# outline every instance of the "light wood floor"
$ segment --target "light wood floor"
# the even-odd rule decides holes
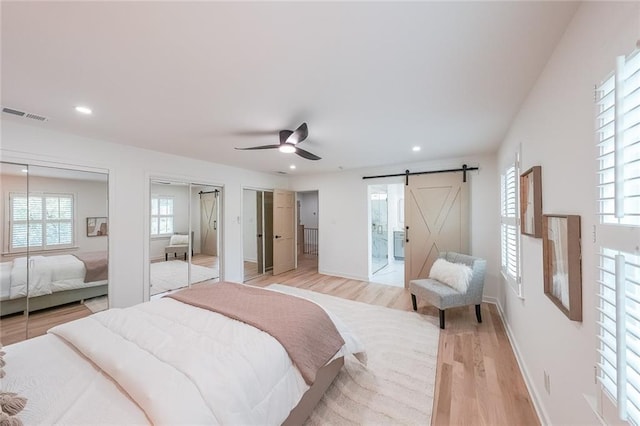
[[[495,304],[482,304],[483,323],[478,324],[472,307],[447,310],[446,329],[441,330],[437,365],[436,386],[432,425],[540,425]],[[409,291],[401,288],[317,274],[317,256],[301,256],[297,269],[277,276],[266,275],[247,281],[248,284],[263,286],[276,283],[298,287],[348,299],[408,311],[412,311]],[[30,337],[43,334],[50,326],[91,314],[83,305],[71,305],[56,309],[54,313],[46,311],[29,315]],[[20,333],[17,325],[23,316],[19,315],[17,321],[10,317],[0,320],[0,334],[4,345],[25,339],[24,327]],[[418,313],[433,316],[437,325],[437,309],[419,303]],[[202,266],[209,266],[212,259],[200,258]]]

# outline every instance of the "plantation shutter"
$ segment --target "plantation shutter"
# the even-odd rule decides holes
[[[597,101],[598,209],[599,221],[598,234],[598,326],[599,380],[603,389],[617,405],[618,417],[636,425],[640,424],[640,257],[637,253],[637,245],[640,240],[640,158],[640,55],[636,53],[628,58],[619,57],[615,73],[596,88]]]
[[[517,213],[518,197],[518,161],[517,160],[509,166],[501,177],[501,256],[502,272],[506,279],[514,289],[519,296],[522,293],[519,275],[519,238]]]

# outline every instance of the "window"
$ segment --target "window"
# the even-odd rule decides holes
[[[74,243],[74,197],[70,194],[30,194],[27,198],[26,194],[11,193],[9,198],[10,210],[10,252],[17,252],[26,251],[27,247],[33,249],[47,250],[72,247]]]
[[[170,196],[152,196],[151,201],[151,235],[154,236],[173,234],[174,216],[174,199]]]
[[[518,218],[518,195],[519,167],[517,155],[515,161],[507,167],[505,171],[501,176],[501,267],[503,276],[520,297],[522,294],[520,272],[520,257],[519,248],[520,236]]]
[[[615,72],[596,88],[597,110],[598,209],[599,223],[597,227],[598,262],[598,332],[599,378],[603,390],[616,405],[618,417],[636,425],[640,425],[640,256],[637,251],[637,245],[640,240],[640,54],[636,53],[627,57],[618,58]]]

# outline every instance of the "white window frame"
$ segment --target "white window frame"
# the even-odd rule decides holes
[[[640,251],[637,246],[640,239],[640,52],[636,51],[629,56],[617,58],[615,72],[596,87],[597,123],[596,138],[598,170],[597,195],[597,212],[599,218],[595,233],[596,253],[598,259],[597,272],[598,292],[597,296],[598,362],[597,375],[599,384],[598,412],[607,423],[617,423],[621,421],[636,425],[640,424]]]
[[[501,272],[505,280],[514,291],[518,297],[523,297],[523,293],[521,276],[520,235],[519,200],[519,178],[520,174],[519,155],[517,152],[513,162],[508,164],[501,176],[500,188],[501,192],[501,223],[500,227],[501,255]]]
[[[150,235],[155,238],[171,236],[175,231],[175,197],[170,195],[158,195],[152,194],[151,198],[150,213]],[[172,209],[172,214],[160,214],[159,205],[161,200],[167,200],[171,202],[172,206],[171,211]],[[160,233],[160,220],[163,218],[171,220],[171,224],[172,232]],[[154,201],[158,202],[158,214],[153,215],[153,205]],[[153,224],[157,219],[158,227],[157,225],[158,232],[154,233],[153,230]]]
[[[28,251],[46,251],[66,249],[75,247],[75,235],[76,231],[75,220],[76,215],[75,210],[76,208],[75,195],[68,193],[27,193],[11,192],[7,195],[9,199],[8,204],[9,208],[8,215],[8,247],[9,253],[24,253]],[[40,199],[42,214],[41,219],[34,219],[30,217],[25,220],[17,220],[13,218],[14,211],[13,209],[14,203],[17,198],[27,199],[27,204],[29,199]],[[25,225],[29,226],[37,223],[41,224],[41,245],[30,245],[27,230],[27,245],[23,246],[14,246],[14,225]],[[46,217],[46,198],[67,198],[71,200],[70,218],[66,219],[50,219]],[[69,243],[61,244],[48,244],[47,237],[47,224],[53,224],[68,223],[71,228],[70,234],[71,240]]]

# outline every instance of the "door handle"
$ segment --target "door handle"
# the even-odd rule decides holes
[[[408,243],[409,241],[409,226],[406,226],[405,229],[405,242]]]
[[[277,235],[275,235],[274,238],[276,239],[283,238],[281,236]]]
[[[217,220],[214,220],[214,230],[217,230]]]
[[[262,234],[257,234],[258,239],[259,238],[262,238]]]

